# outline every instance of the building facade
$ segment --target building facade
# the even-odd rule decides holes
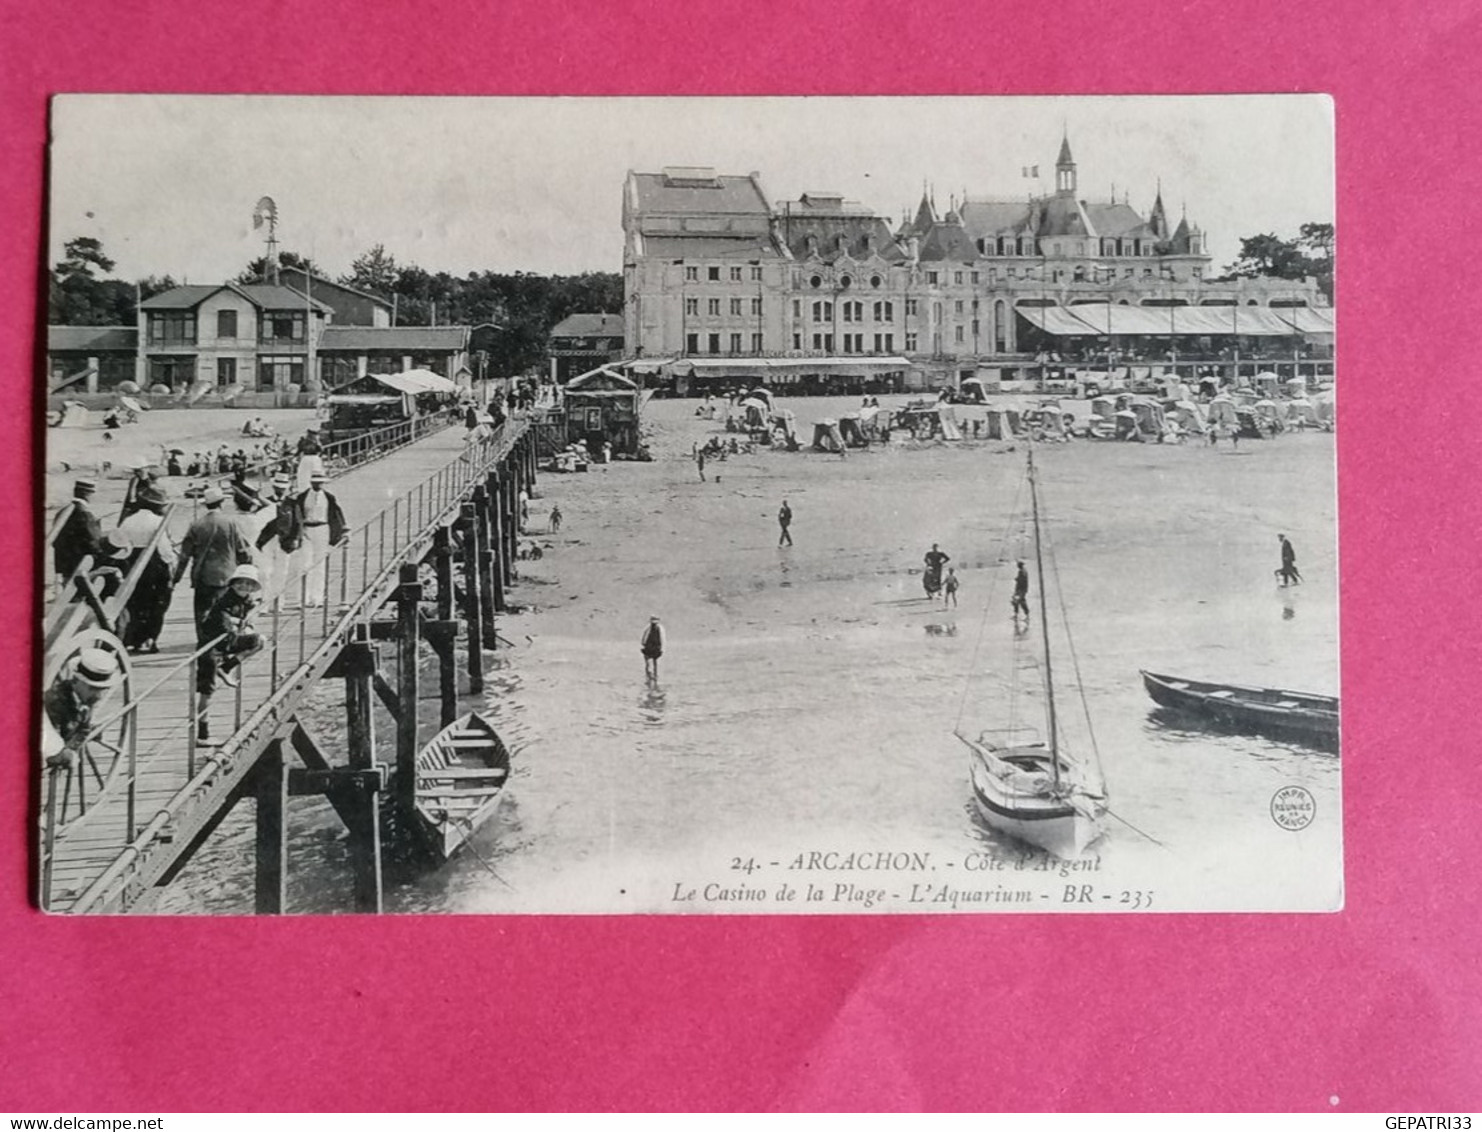
[[[569,316],[552,328],[549,337],[550,373],[551,381],[563,385],[571,378],[608,363],[621,360],[624,354],[625,321],[621,315],[593,313],[577,313]]]
[[[1080,196],[1077,166],[1067,137],[1060,145],[1053,193],[1015,201],[963,198],[940,214],[929,193],[896,229],[869,208],[833,192],[804,194],[798,201],[769,202],[758,174],[732,176],[690,167],[627,175],[623,196],[625,323],[628,362],[635,372],[709,373],[724,377],[765,377],[814,371],[863,376],[903,371],[906,387],[939,387],[972,376],[992,378],[1042,352],[1047,339],[1038,309],[1087,305],[1297,308],[1327,305],[1315,281],[1262,278],[1212,281],[1205,233],[1186,218],[1170,226],[1160,189],[1146,217],[1122,199],[1090,200]]]
[[[318,376],[310,362],[319,345],[333,311],[325,304],[280,284],[181,285],[144,301],[139,308],[142,387],[175,391],[201,382],[216,387],[238,386],[256,392],[316,389]]]

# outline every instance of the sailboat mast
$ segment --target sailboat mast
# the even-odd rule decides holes
[[[1049,628],[1040,532],[1040,522],[1037,489],[1037,479],[1031,447],[1028,458],[1028,462],[1034,532],[1034,543],[1042,628],[1049,739],[1053,780],[1057,789],[1060,783],[1058,748],[1058,732],[1050,647]]]

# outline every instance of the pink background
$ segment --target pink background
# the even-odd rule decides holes
[[[1482,959],[1478,942],[1477,759],[1471,718],[1477,650],[1477,321],[1466,284],[1479,270],[1479,8],[1468,0],[1435,0],[1410,14],[1373,2],[907,4],[652,1],[647,3],[268,3],[6,0],[0,43],[0,367],[11,387],[0,468],[21,516],[39,439],[24,423],[33,383],[47,97],[61,91],[416,93],[905,93],[1332,92],[1338,111],[1343,396],[1341,428],[1347,907],[1340,915],[1015,917],[77,920],[44,918],[27,905],[32,634],[32,533],[19,521],[0,532],[9,695],[0,700],[0,826],[6,848],[0,886],[0,1110],[815,1108],[1128,1109],[1309,1109],[1443,1111],[1482,1104]]]

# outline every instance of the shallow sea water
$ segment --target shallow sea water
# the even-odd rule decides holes
[[[702,484],[688,452],[721,426],[694,416],[694,399],[650,403],[655,463],[595,467],[586,475],[540,477],[531,534],[549,548],[512,594],[530,609],[499,624],[514,646],[494,655],[484,704],[514,753],[506,802],[465,853],[439,869],[389,869],[386,907],[399,912],[748,912],[945,911],[958,910],[1327,909],[1341,905],[1340,761],[1336,756],[1268,740],[1182,729],[1155,716],[1138,670],[1337,693],[1337,580],[1333,436],[1313,432],[1219,447],[1078,442],[1037,447],[1051,564],[1052,653],[1064,730],[1074,751],[1099,750],[1114,813],[1104,838],[1073,873],[987,829],[972,811],[965,748],[951,732],[1021,723],[1044,728],[1039,621],[1017,636],[1007,609],[1015,558],[1033,555],[1023,508],[1024,449],[1000,442],[907,443],[848,454],[766,451],[709,464]],[[159,902],[159,911],[251,912],[251,810],[243,805]],[[327,806],[303,799],[292,806],[290,903],[295,912],[348,908],[349,874],[342,832]],[[933,541],[949,554],[962,582],[957,609],[923,598],[920,558]],[[1316,819],[1303,831],[1282,830],[1270,817],[1273,794],[1295,784],[1312,793]],[[657,688],[646,685],[637,641],[650,613],[663,617],[669,638]],[[1293,539],[1306,584],[1283,590],[1275,582],[1279,531]],[[803,426],[854,407],[845,399],[786,399]],[[790,500],[795,546],[778,549],[776,509]],[[341,712],[332,688],[311,716],[331,728]],[[561,533],[544,532],[552,503],[565,515]],[[1077,662],[1092,727],[1073,690]],[[1058,595],[1067,609],[1075,656],[1061,626]]]

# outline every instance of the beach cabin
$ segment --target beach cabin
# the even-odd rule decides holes
[[[632,456],[638,453],[642,392],[635,382],[605,365],[568,380],[564,393],[568,438],[572,441],[583,440],[590,451],[600,451],[604,442],[610,443],[614,454]]]

